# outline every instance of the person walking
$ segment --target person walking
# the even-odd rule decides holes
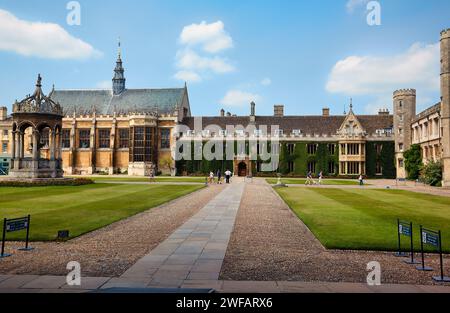
[[[319,174],[319,178],[318,183],[320,185],[322,185],[323,176],[323,172],[322,170]]]
[[[209,184],[213,184],[214,182],[214,174],[211,170],[209,177]]]
[[[307,174],[307,179],[305,183],[305,185],[312,185],[313,183],[312,173],[310,170]]]
[[[155,175],[155,168],[153,165],[150,170],[150,181],[151,183],[155,183],[156,182]]]
[[[220,168],[217,172],[218,184],[221,184],[222,182],[221,183],[222,175]]]
[[[225,172],[226,184],[230,184],[231,172],[232,171],[228,170]]]
[[[362,175],[360,175],[359,180],[359,184],[360,186],[364,186],[364,179]]]

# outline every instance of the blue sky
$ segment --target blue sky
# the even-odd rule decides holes
[[[450,27],[450,2],[446,0],[381,0],[381,26],[369,26],[366,21],[366,0],[275,1],[263,0],[191,0],[187,1],[99,0],[81,0],[81,26],[67,25],[67,1],[53,0],[0,0],[0,105],[10,106],[16,99],[21,99],[33,91],[37,73],[42,73],[45,92],[49,91],[54,82],[57,89],[97,88],[109,86],[117,54],[117,37],[121,37],[127,88],[181,87],[188,81],[192,110],[195,115],[217,115],[222,107],[235,114],[249,114],[249,101],[255,100],[259,115],[273,114],[273,104],[284,104],[286,113],[291,115],[320,114],[322,107],[330,107],[333,114],[341,114],[352,96],[356,112],[362,114],[376,112],[379,107],[392,107],[391,94],[397,88],[417,88],[419,110],[439,102],[439,34],[442,29]]]

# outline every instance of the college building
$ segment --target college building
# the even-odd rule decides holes
[[[192,117],[187,87],[166,89],[128,89],[120,51],[117,60],[111,89],[99,90],[61,90],[53,88],[47,97],[62,108],[63,119],[61,133],[57,140],[61,150],[62,169],[66,175],[79,174],[123,174],[144,176],[155,170],[162,174],[179,175],[203,175],[213,171],[228,169],[241,176],[273,175],[275,171],[284,175],[303,176],[310,172],[339,177],[354,177],[359,176],[387,178],[405,178],[403,152],[416,143],[421,145],[425,160],[442,160],[444,167],[444,184],[450,184],[450,30],[441,32],[441,101],[436,105],[416,115],[416,92],[413,88],[395,91],[393,97],[394,110],[391,114],[387,109],[381,109],[377,115],[355,115],[353,104],[345,114],[332,114],[328,108],[323,108],[321,114],[314,116],[285,116],[283,105],[275,105],[273,116],[260,116],[256,114],[256,103],[251,103],[249,116],[236,116],[221,110],[216,117]],[[29,123],[30,129],[16,129],[5,108],[0,108],[1,149],[0,154],[0,170],[7,171],[11,163],[13,138],[23,138],[25,158],[32,153],[32,133],[36,131],[36,125]],[[52,140],[48,129],[39,129],[39,152],[42,159],[49,158]],[[279,164],[269,172],[265,166],[267,161],[259,156],[264,151],[279,155]],[[201,151],[210,149],[212,141],[221,150],[214,159],[205,158]],[[180,160],[177,156],[181,153],[190,156]],[[188,151],[180,151],[180,147],[189,147]],[[233,154],[226,157],[226,152],[232,150]],[[21,102],[16,102],[12,108],[18,107]],[[36,88],[40,90],[40,81]]]

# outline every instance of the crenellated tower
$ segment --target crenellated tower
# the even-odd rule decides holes
[[[405,170],[403,153],[410,148],[412,141],[411,123],[416,115],[416,89],[401,89],[394,92],[393,96],[394,120],[395,155],[397,172],[397,178],[407,178],[407,174]]]
[[[441,56],[441,114],[442,136],[442,141],[443,153],[442,157],[443,169],[443,187],[450,187],[450,29],[442,30],[440,40],[441,46],[440,50]]]

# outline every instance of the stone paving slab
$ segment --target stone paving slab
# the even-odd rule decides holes
[[[180,287],[186,279],[193,280],[218,280],[223,261],[225,256],[245,186],[241,181],[229,186],[203,207],[199,212],[171,234],[168,239],[161,243],[147,255],[142,258],[122,275],[120,279],[131,279],[141,277],[151,278],[150,286]]]
[[[27,283],[20,288],[27,289],[58,289],[66,284],[66,277],[58,276],[41,276]]]

